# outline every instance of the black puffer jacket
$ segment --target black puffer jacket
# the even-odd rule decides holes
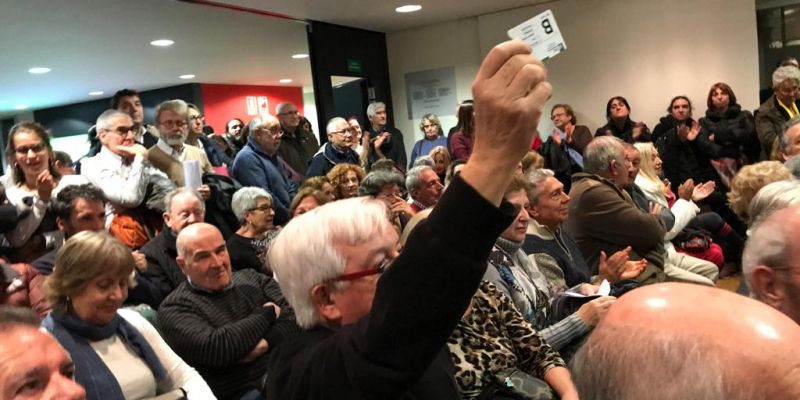
[[[595,137],[606,135],[610,131],[615,137],[619,138],[628,143],[632,143],[634,142],[632,134],[635,122],[628,118],[621,128],[616,125],[613,120],[609,120],[607,124],[597,129],[595,133]],[[642,131],[640,135],[636,140],[636,142],[650,142],[655,139],[646,125],[642,127]]]
[[[713,142],[717,144],[740,160],[742,155],[746,158],[745,163],[752,163],[758,161],[761,148],[756,133],[753,115],[747,110],[742,110],[740,105],[732,104],[722,113],[710,109],[706,111],[706,116],[699,120],[703,130],[710,138],[713,134]]]

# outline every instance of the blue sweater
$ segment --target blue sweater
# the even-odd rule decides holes
[[[274,224],[282,225],[289,221],[289,206],[297,191],[297,187],[287,176],[282,167],[280,157],[276,154],[271,156],[262,151],[250,138],[243,149],[236,155],[231,170],[233,178],[245,186],[254,186],[263,188],[268,191],[273,198],[272,206],[275,211],[275,217]]]
[[[424,138],[416,142],[413,146],[411,156],[408,168],[411,169],[416,159],[421,156],[428,155],[432,149],[438,146],[442,146],[447,148],[447,138],[443,136],[440,136],[435,139],[431,140]]]

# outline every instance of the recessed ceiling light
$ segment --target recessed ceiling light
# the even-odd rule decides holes
[[[104,94],[104,92],[102,91],[93,91],[88,93],[90,94],[88,95],[93,96],[99,96]]]
[[[418,11],[422,9],[422,6],[417,4],[412,4],[414,5],[404,5],[396,8],[395,11],[399,13],[407,13],[414,12]]]
[[[279,82],[282,83],[286,84],[287,83],[291,83],[292,81],[292,79],[280,79]]]
[[[174,41],[169,39],[157,39],[159,40],[154,40],[150,42],[151,45],[159,47],[166,47],[170,46],[174,44]]]
[[[195,75],[191,74],[187,74],[183,75],[180,75],[179,78],[182,79],[194,79],[195,77]]]
[[[23,110],[28,108],[28,106],[23,104],[18,104],[20,105],[15,105],[14,108],[16,110]]]
[[[51,69],[46,67],[33,67],[29,69],[28,72],[32,74],[45,74],[51,71]]]
[[[299,59],[308,58],[309,56],[308,54],[300,53],[290,56],[294,59]]]

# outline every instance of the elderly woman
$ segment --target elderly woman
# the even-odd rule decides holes
[[[607,103],[606,112],[607,124],[597,129],[594,136],[612,135],[621,139],[626,142],[631,143],[638,141],[649,141],[653,140],[649,130],[646,125],[640,122],[634,122],[630,117],[631,108],[627,100],[621,96],[616,96],[609,99]]]
[[[425,114],[420,123],[419,127],[423,134],[423,138],[418,141],[414,144],[409,162],[409,169],[413,168],[416,158],[423,155],[428,155],[435,148],[440,146],[445,147],[447,146],[447,139],[444,135],[438,116],[434,114]]]
[[[234,271],[250,268],[260,272],[264,272],[264,266],[262,260],[270,242],[278,233],[279,229],[273,229],[273,221],[275,213],[272,207],[272,198],[266,190],[258,187],[243,187],[235,192],[232,198],[231,207],[234,214],[240,222],[241,226],[226,242],[232,267]]]
[[[717,82],[710,88],[707,98],[707,110],[704,117],[698,120],[704,131],[709,133],[710,139],[724,148],[730,149],[733,169],[733,173],[744,164],[749,164],[755,162],[759,159],[760,147],[756,133],[754,120],[751,112],[743,109],[737,102],[737,98],[730,86],[723,82]]]
[[[331,201],[331,198],[323,192],[312,187],[306,187],[301,189],[292,201],[290,207],[290,211],[292,218],[296,217],[314,209]]]
[[[42,324],[70,354],[75,366],[75,380],[86,389],[87,399],[106,400],[139,399],[175,399],[184,398],[193,399],[213,399],[214,395],[200,375],[175,354],[151,325],[135,311],[120,309],[127,295],[134,268],[134,261],[129,249],[116,239],[105,233],[84,231],[70,238],[60,250],[56,259],[54,272],[45,281],[46,296],[53,306],[53,311]]]
[[[381,200],[387,205],[391,213],[391,222],[398,230],[398,232],[402,232],[411,217],[415,214],[409,203],[401,196],[401,188],[404,184],[404,180],[402,176],[397,173],[388,171],[372,171],[364,178],[358,191],[358,196],[369,196]]]
[[[800,181],[792,179],[774,182],[767,185],[759,190],[751,202],[747,213],[751,216],[751,222],[750,226],[754,227],[767,218],[773,213],[781,209],[800,203]]]
[[[8,174],[0,178],[5,189],[8,202],[19,207],[26,205],[32,208],[31,212],[24,218],[19,221],[16,228],[5,235],[12,248],[10,262],[31,262],[62,243],[63,235],[56,225],[55,218],[49,210],[50,201],[65,186],[87,183],[85,177],[78,175],[61,176],[56,168],[53,158],[53,150],[49,141],[49,134],[42,125],[34,122],[22,122],[12,127],[9,133],[6,151],[7,161],[11,167]]]
[[[779,162],[775,161],[763,161],[758,163],[743,167],[735,177],[731,183],[731,190],[728,194],[731,209],[735,212],[738,217],[749,224],[753,222],[748,210],[751,202],[761,188],[771,183],[779,181],[789,180],[793,179],[789,169]]]
[[[441,182],[445,182],[446,175],[447,169],[451,161],[451,157],[449,152],[445,146],[437,146],[430,151],[428,155],[433,159],[434,163],[434,170],[439,177]]]
[[[756,113],[755,122],[756,132],[761,145],[761,160],[768,160],[783,130],[784,123],[800,114],[796,102],[800,96],[800,70],[794,66],[787,65],[777,68],[772,74],[773,95],[762,104]]]
[[[356,165],[343,163],[336,165],[325,175],[333,187],[335,196],[337,200],[354,197],[358,195],[358,189],[362,180],[364,179],[365,173],[362,167]]]

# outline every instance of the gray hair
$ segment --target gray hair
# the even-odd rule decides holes
[[[386,107],[385,103],[378,101],[380,102],[374,102],[369,104],[366,111],[369,118],[371,118],[375,116],[377,110],[381,108],[386,109]]]
[[[369,172],[362,181],[358,191],[358,196],[370,196],[374,197],[378,195],[384,186],[392,184],[398,185],[400,188],[404,183],[403,178],[399,173],[383,170]]]
[[[742,257],[742,269],[746,284],[749,289],[752,297],[760,300],[760,295],[752,290],[752,279],[755,268],[761,266],[778,269],[790,262],[791,253],[791,243],[794,233],[790,224],[767,217],[762,220],[763,222],[753,228],[745,245]]]
[[[800,154],[791,157],[783,164],[788,168],[795,179],[800,179]]]
[[[416,158],[412,166],[412,168],[417,166],[426,165],[431,167],[435,167],[435,162],[431,156],[427,155],[423,155]]]
[[[349,128],[349,124],[344,118],[340,117],[332,117],[328,122],[326,126],[326,133],[330,134],[337,131],[337,126],[342,123],[348,126]]]
[[[773,88],[777,88],[781,83],[788,79],[792,79],[796,80],[800,83],[800,71],[797,67],[790,65],[786,65],[778,68],[773,72],[772,79]]]
[[[282,113],[288,106],[292,106],[296,107],[293,103],[289,102],[282,102],[278,104],[277,103],[275,110],[275,114],[277,115]]]
[[[543,189],[542,186],[544,182],[548,178],[555,176],[554,171],[549,169],[541,168],[529,171],[526,176],[529,186],[528,196],[531,206],[534,206],[538,204],[538,198],[541,194]]]
[[[406,177],[405,182],[407,191],[410,192],[415,189],[418,189],[420,185],[420,176],[424,170],[433,170],[433,168],[427,165],[421,165],[412,168],[406,173]]]
[[[593,334],[574,356],[570,363],[573,379],[582,400],[698,399],[711,400],[725,400],[750,398],[727,393],[723,379],[724,367],[719,358],[708,350],[715,345],[707,338],[691,338],[648,329],[632,329],[628,327],[603,327],[607,331],[600,334]],[[617,337],[623,337],[625,343],[637,345],[621,347],[614,344]],[[636,379],[630,379],[630,371],[636,371]]]
[[[789,139],[787,135],[787,131],[794,126],[800,124],[800,116],[796,116],[791,119],[783,124],[781,133],[780,138],[778,141],[778,151],[784,154],[789,145]]]
[[[188,105],[185,101],[178,99],[174,99],[172,100],[164,101],[157,106],[155,110],[155,120],[156,124],[160,124],[160,118],[161,114],[165,111],[170,111],[176,114],[181,117],[188,122]]]
[[[800,203],[800,182],[793,179],[791,180],[779,181],[771,183],[761,188],[753,198],[749,206],[748,213],[752,222],[752,226],[756,226],[776,211],[789,206]]]
[[[164,198],[164,212],[171,213],[173,200],[177,196],[185,194],[189,194],[193,196],[197,199],[200,204],[203,211],[205,212],[205,203],[197,191],[191,188],[185,187],[178,187],[167,194]]]
[[[311,297],[310,292],[315,285],[322,284],[342,274],[345,270],[346,260],[334,243],[353,245],[364,242],[377,235],[383,235],[393,228],[387,217],[387,206],[379,200],[360,197],[341,200],[326,204],[294,218],[284,227],[271,244],[267,256],[283,294],[294,310],[298,325],[303,328],[310,328],[325,322],[318,312]],[[341,290],[350,283],[338,283],[333,287]]]
[[[599,175],[608,170],[611,161],[624,159],[625,153],[624,142],[618,138],[611,136],[602,136],[593,139],[585,148],[583,158],[585,172]]]
[[[97,132],[109,130],[111,129],[111,121],[119,117],[125,116],[130,118],[129,114],[113,109],[108,109],[99,115],[96,121],[96,130]]]
[[[269,129],[275,126],[280,124],[279,120],[275,117],[271,115],[265,115],[265,116],[253,118],[248,124],[248,130],[250,135],[254,135],[258,130],[263,129]]]
[[[255,208],[259,198],[267,198],[271,205],[273,201],[272,196],[264,189],[260,187],[255,187],[249,186],[247,187],[243,187],[235,192],[232,198],[231,204],[231,208],[234,214],[240,223],[244,223],[245,218],[245,214]]]

